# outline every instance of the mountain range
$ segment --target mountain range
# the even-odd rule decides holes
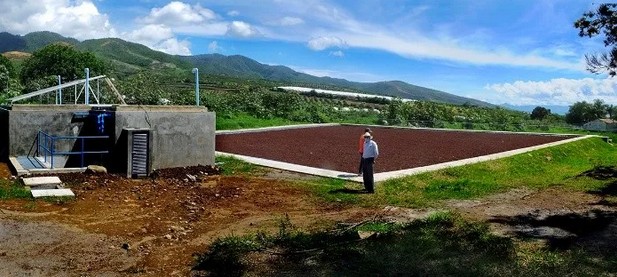
[[[0,53],[11,51],[18,51],[31,53],[51,43],[61,42],[70,44],[82,51],[89,51],[113,64],[118,74],[130,74],[146,68],[152,69],[163,68],[175,68],[189,70],[194,67],[199,68],[201,74],[205,74],[243,78],[263,79],[278,82],[284,85],[290,85],[319,88],[324,86],[333,87],[354,92],[397,97],[418,100],[432,101],[460,105],[464,104],[488,107],[494,107],[495,105],[474,99],[454,95],[446,92],[418,86],[401,81],[387,81],[370,83],[356,82],[330,77],[319,77],[295,71],[288,67],[279,65],[275,66],[263,64],[244,56],[238,55],[225,56],[220,54],[208,54],[189,56],[172,55],[153,50],[143,45],[122,40],[118,38],[106,38],[81,41],[71,38],[67,38],[55,33],[43,31],[30,33],[23,36],[15,35],[5,32],[0,32]]]

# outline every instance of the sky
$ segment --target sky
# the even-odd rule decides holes
[[[573,24],[583,13],[597,8],[593,1],[573,0],[283,0],[235,0],[187,1],[135,0],[1,0],[0,5],[0,31],[23,35],[35,31],[50,31],[80,40],[113,37],[143,44],[153,49],[176,55],[194,55],[216,53],[224,55],[242,55],[265,64],[287,66],[297,71],[317,76],[327,76],[361,82],[372,82],[397,80],[495,104],[528,105],[570,105],[576,102],[600,99],[609,104],[617,104],[617,79],[586,71],[584,54],[606,52],[601,37],[580,37]]]

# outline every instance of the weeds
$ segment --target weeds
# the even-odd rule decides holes
[[[10,181],[0,180],[0,199],[17,199],[30,198],[31,194],[29,190],[25,189],[23,185],[22,185],[17,181]]]
[[[221,155],[222,156],[217,156],[215,160],[216,164],[220,166],[222,175],[237,175],[250,174],[255,173],[261,170],[258,166],[245,162],[239,159],[235,158],[231,156]]]

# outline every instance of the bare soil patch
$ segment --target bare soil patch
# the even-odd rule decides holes
[[[141,276],[190,276],[194,253],[203,252],[206,245],[218,237],[234,234],[238,235],[260,231],[276,231],[282,219],[287,215],[293,224],[304,229],[319,228],[339,222],[356,222],[374,212],[368,209],[353,208],[316,201],[308,191],[280,180],[268,178],[253,178],[204,174],[209,171],[203,167],[160,171],[155,178],[139,179],[126,179],[119,175],[59,174],[60,178],[74,191],[77,197],[73,200],[46,201],[42,200],[13,200],[0,202],[0,263],[0,272],[10,272],[9,276],[21,276],[31,274],[47,276],[60,273],[68,275],[119,276],[137,274]],[[0,164],[1,178],[8,178],[6,164]],[[195,176],[197,180],[193,181],[187,175]]]
[[[558,141],[571,138],[571,136],[536,135],[530,134],[467,132],[463,131],[389,128],[377,128],[372,128],[374,139],[379,145],[380,157],[375,167],[375,173],[413,168],[491,154]],[[357,151],[359,139],[365,128],[360,126],[326,126],[322,127],[280,130],[234,134],[217,134],[216,139],[216,151],[262,158],[307,166],[353,173],[358,171],[359,155]]]

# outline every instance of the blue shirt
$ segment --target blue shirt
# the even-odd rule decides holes
[[[371,140],[364,142],[364,146],[362,156],[362,158],[376,158],[379,156],[379,152],[377,143],[375,141]]]

